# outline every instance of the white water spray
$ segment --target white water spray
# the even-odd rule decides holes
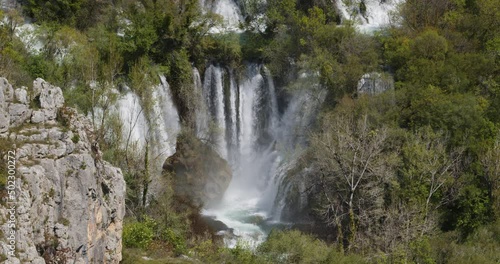
[[[391,23],[391,16],[397,9],[397,7],[405,0],[387,0],[383,1],[379,0],[359,0],[351,1],[337,0],[336,2],[338,10],[340,11],[343,19],[347,19],[354,20],[358,26],[360,31],[364,33],[371,33]],[[364,5],[364,12],[361,7]]]

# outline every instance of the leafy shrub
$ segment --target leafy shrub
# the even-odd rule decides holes
[[[324,242],[309,235],[304,234],[297,230],[287,231],[278,231],[274,230],[269,235],[266,241],[257,248],[259,257],[263,258],[270,263],[336,263],[354,263],[358,264],[368,262],[359,255],[353,254],[345,255],[337,250],[334,246],[329,246]]]
[[[250,264],[260,264],[269,263],[263,256],[255,253],[247,246],[243,243],[238,243],[235,248],[218,247],[220,245],[215,244],[210,240],[206,240],[199,243],[194,249],[196,253],[195,257],[201,260],[205,263],[227,263]]]
[[[171,228],[167,228],[164,232],[163,236],[165,240],[169,242],[173,246],[175,253],[180,255],[181,254],[185,253],[187,250],[186,240],[185,239],[180,233],[175,230]]]
[[[137,222],[126,224],[123,229],[123,242],[126,247],[146,249],[152,241],[154,236],[154,228],[156,224],[153,220],[147,218],[142,222]]]
[[[208,36],[203,39],[201,44],[205,52],[206,56],[210,59],[226,65],[237,66],[241,60],[242,54],[240,43],[240,36],[235,33],[226,33],[224,34],[212,35]]]
[[[270,40],[261,34],[246,31],[240,35],[241,50],[242,56],[241,54],[243,60],[254,61],[259,60],[263,58],[263,52],[267,44],[269,44]]]

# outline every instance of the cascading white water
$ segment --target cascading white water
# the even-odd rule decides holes
[[[338,10],[340,11],[343,18],[353,20],[357,23],[361,32],[367,33],[371,33],[376,30],[388,25],[391,23],[391,16],[393,12],[395,12],[399,4],[405,0],[359,0],[351,1],[337,0],[336,2]],[[365,9],[363,13],[361,7],[364,4]]]
[[[256,129],[254,122],[256,120],[257,116],[255,109],[256,95],[256,91],[263,81],[263,77],[259,74],[253,73],[249,77],[240,84],[239,101],[239,107],[240,133],[239,137],[240,143],[240,154],[243,156],[247,156],[252,154],[255,141],[256,141],[256,132],[253,130]]]
[[[146,144],[146,137],[149,131],[148,127],[149,127],[142,107],[140,97],[132,91],[126,86],[126,92],[118,101],[116,105],[116,110],[120,117],[121,123],[123,124],[122,133],[126,145],[131,146],[136,146],[139,150],[143,150]]]
[[[203,85],[200,74],[197,68],[193,68],[193,80],[195,91],[195,95],[197,99],[198,103],[196,109],[195,117],[196,119],[196,133],[197,137],[203,140],[208,139],[209,135],[209,115],[207,107],[205,101],[205,95],[203,89]]]
[[[151,99],[152,104],[150,113],[145,112],[143,106],[143,102],[139,96],[129,88],[125,86],[122,96],[118,90],[114,90],[111,92],[119,95],[117,102],[109,108],[109,111],[106,116],[118,115],[121,125],[122,147],[127,149],[130,153],[139,153],[144,154],[148,144],[150,162],[153,165],[151,173],[154,177],[160,177],[163,163],[165,159],[175,153],[177,136],[180,131],[180,122],[179,115],[173,100],[169,85],[165,77],[161,74],[160,79],[160,84],[152,88]],[[104,113],[101,108],[96,107],[94,110],[94,116],[90,115],[96,125],[103,124]],[[149,189],[151,194],[160,193],[159,185],[152,185]],[[154,181],[158,179],[151,179]]]
[[[213,123],[217,125],[217,129],[213,132],[216,136],[212,138],[215,142],[217,146],[217,150],[223,158],[227,159],[227,144],[225,132],[226,130],[226,120],[224,98],[223,75],[222,69],[218,66],[211,65],[206,69],[203,87],[203,93],[208,111],[212,119]]]
[[[238,107],[239,103],[239,88],[234,76],[234,70],[228,71],[228,76],[229,88],[226,92],[226,97],[230,99],[226,101],[228,105],[227,110],[228,112],[226,116],[226,132],[228,155],[228,159],[231,164],[234,164],[238,162],[239,144],[239,128],[238,124],[239,116],[239,111]]]
[[[217,14],[221,15],[228,24],[228,26],[237,28],[240,21],[244,20],[243,19],[241,14],[239,8],[233,0],[216,0],[215,2],[215,6],[213,10],[213,12],[217,13]]]
[[[306,75],[301,77],[296,81],[298,85],[308,88],[295,91],[281,119],[280,128],[278,132],[282,148],[282,153],[286,153],[284,157],[285,162],[280,163],[275,173],[275,181],[271,182],[274,186],[272,188],[275,199],[275,211],[274,220],[282,220],[282,213],[285,207],[291,204],[285,203],[293,183],[283,180],[287,174],[294,166],[297,160],[302,154],[307,144],[307,137],[311,131],[309,130],[312,125],[319,110],[325,99],[327,92],[318,85],[318,80],[313,76]],[[295,209],[299,210],[306,205],[306,195],[304,181],[298,184],[299,189],[298,193],[300,203],[292,205]]]
[[[224,24],[222,28],[212,28],[211,31],[213,33],[221,33],[227,31],[239,31],[239,26],[244,20],[240,10],[237,4],[232,0],[211,0],[207,1],[203,0],[200,0],[200,5],[204,13],[211,12],[221,16],[223,18]]]
[[[158,160],[158,163],[163,163],[165,158],[175,153],[176,137],[180,130],[180,124],[178,112],[173,102],[170,87],[165,77],[161,74],[160,79],[160,84],[152,89],[152,109],[151,113],[147,113],[143,110],[141,98],[127,87],[125,87],[125,94],[120,97],[111,111],[119,115],[122,125],[122,134],[124,142],[130,146],[135,145],[137,150],[144,151],[147,142],[151,147],[152,155],[154,160]]]
[[[232,71],[211,65],[206,70],[203,88],[207,105],[213,109],[224,109],[225,123],[226,152],[230,154],[228,159],[233,171],[233,179],[219,205],[204,209],[204,214],[214,217],[234,230],[234,234],[252,245],[258,244],[267,236],[264,227],[278,220],[280,213],[276,198],[282,177],[286,171],[288,158],[286,154],[295,142],[291,137],[296,126],[308,125],[306,121],[315,118],[308,109],[317,109],[318,103],[308,99],[298,100],[306,97],[301,95],[292,97],[292,102],[281,118],[279,114],[277,98],[273,80],[268,70],[261,65],[249,64],[243,77],[238,82]],[[212,120],[220,119],[219,112],[209,110]],[[224,99],[216,97],[222,94],[214,91],[223,87],[230,87],[223,93]],[[229,246],[235,246],[236,240],[227,240]],[[223,107],[218,106],[220,102],[224,103]],[[303,107],[298,106],[302,103]]]
[[[176,137],[180,130],[180,122],[178,112],[173,102],[173,101],[169,85],[164,75],[160,75],[160,85],[154,89],[152,94],[153,104],[150,120],[152,130],[152,136],[154,137],[155,141],[153,145],[153,159],[163,163],[165,159],[175,153],[176,143]]]
[[[208,104],[212,108],[220,102],[229,102],[228,107],[221,107],[227,111],[223,114],[227,117],[226,124],[231,128],[226,130],[226,138],[230,138],[225,147],[231,154],[229,161],[233,170],[233,179],[220,204],[212,208],[206,208],[205,214],[214,216],[234,230],[236,235],[244,237],[248,241],[262,241],[265,235],[259,226],[248,220],[253,219],[266,219],[269,213],[262,210],[261,192],[270,175],[269,170],[276,157],[272,143],[261,145],[259,135],[269,134],[271,128],[262,126],[262,119],[269,119],[269,116],[261,112],[277,106],[276,104],[270,104],[273,100],[265,90],[268,86],[260,72],[261,67],[252,63],[248,68],[246,75],[238,85],[233,73],[227,74],[225,70],[214,66],[208,67],[205,75],[204,90],[205,94],[213,94],[217,95],[221,93],[213,93],[214,86],[217,90],[224,85],[224,81],[228,82],[229,88],[228,100],[222,100],[218,98],[209,98]],[[219,113],[211,111],[217,120]],[[235,242],[233,239],[228,245],[233,247]],[[277,109],[270,111],[277,114]],[[223,76],[230,76],[224,79]]]
[[[150,133],[146,136],[148,140],[150,152],[150,159],[153,165],[151,175],[159,178],[154,178],[151,180],[158,183],[161,176],[162,165],[167,158],[175,153],[176,147],[177,136],[180,131],[180,118],[176,107],[174,104],[169,85],[164,75],[160,75],[160,84],[154,88],[151,95],[152,97],[152,108],[150,113],[146,113],[149,121],[148,126]],[[156,194],[162,191],[159,184],[154,184],[149,187],[150,194]]]

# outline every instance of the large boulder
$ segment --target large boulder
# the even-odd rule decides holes
[[[226,160],[222,159],[217,152],[212,149],[209,145],[196,138],[195,136],[185,133],[178,136],[177,142],[176,153],[167,159],[163,166],[164,171],[172,174],[174,181],[174,188],[175,194],[179,197],[186,198],[196,206],[208,205],[219,201],[223,196],[232,178],[232,172],[230,167]]]
[[[121,259],[122,242],[121,240],[123,219],[125,212],[125,183],[121,170],[102,160],[99,146],[94,142],[91,122],[74,109],[65,107],[61,89],[38,79],[33,83],[33,89],[21,88],[14,89],[4,78],[0,78],[0,148],[0,152],[15,151],[16,171],[15,199],[16,209],[16,245],[15,254],[11,255],[7,236],[12,230],[7,222],[0,220],[0,256],[9,257],[4,263],[119,263]],[[0,219],[7,219],[9,212],[9,203],[0,203]],[[0,198],[4,202],[10,198],[0,191]],[[0,157],[1,164],[7,164],[5,157]]]

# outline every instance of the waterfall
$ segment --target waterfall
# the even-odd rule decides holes
[[[215,2],[215,6],[213,10],[214,13],[221,15],[224,19],[227,24],[228,22],[228,26],[237,28],[240,21],[244,20],[243,19],[239,8],[233,0],[216,0]]]
[[[217,126],[215,131],[209,131],[210,137],[216,145],[219,153],[223,158],[227,159],[227,143],[225,134],[226,130],[226,121],[224,97],[224,82],[223,77],[226,73],[218,66],[211,65],[206,69],[203,87],[203,96],[205,99],[206,106],[210,114],[212,123]]]
[[[177,136],[180,131],[180,118],[171,93],[170,87],[164,75],[159,75],[160,83],[158,86],[153,87],[152,94],[152,109],[150,113],[146,113],[149,121],[148,126],[150,133],[145,135],[148,139],[150,147],[150,159],[153,165],[151,173],[152,177],[152,182],[160,182],[161,173],[163,164],[167,158],[175,153],[176,147]],[[154,194],[161,193],[162,190],[159,184],[152,184],[149,189],[150,194]]]
[[[239,105],[240,133],[239,137],[240,143],[240,154],[244,156],[245,155],[251,155],[256,137],[256,126],[253,124],[257,117],[254,106],[256,101],[256,91],[258,87],[259,87],[263,80],[262,75],[251,72],[244,81],[240,84]],[[255,71],[255,69],[248,69],[251,71]]]
[[[143,108],[141,98],[129,88],[125,86],[125,94],[121,95],[116,104],[111,110],[111,112],[119,115],[122,126],[122,132],[123,138],[125,145],[128,140],[129,145],[135,145],[138,151],[145,151],[146,142],[151,145],[152,157],[162,164],[167,157],[175,153],[176,137],[180,130],[180,122],[178,112],[174,104],[170,90],[170,86],[163,75],[160,75],[160,84],[152,89],[152,108],[151,113],[146,113]],[[95,109],[98,113],[103,110]]]
[[[208,138],[209,128],[209,116],[205,101],[203,89],[203,85],[200,74],[197,68],[193,68],[193,81],[195,90],[195,94],[198,103],[196,109],[195,117],[196,121],[196,134],[199,139],[205,140]]]
[[[170,90],[170,87],[164,75],[160,75],[160,84],[152,91],[153,107],[150,119],[152,135],[155,139],[153,151],[153,158],[162,164],[166,158],[174,154],[176,145],[176,137],[180,130],[180,122],[178,112],[174,104]]]
[[[236,160],[239,147],[239,136],[238,138],[239,130],[238,122],[239,118],[239,111],[238,107],[239,101],[239,88],[236,80],[235,79],[234,72],[232,69],[229,73],[229,82],[230,87],[229,92],[229,111],[230,117],[227,121],[227,128],[228,128],[227,132],[228,138],[227,136],[228,146],[228,152],[231,158],[230,162],[235,163],[238,161]]]
[[[264,66],[263,65],[263,70],[265,75],[265,79],[268,80],[267,85],[269,90],[269,94],[271,110],[270,114],[271,116],[270,122],[270,126],[272,131],[275,132],[277,128],[279,119],[278,114],[278,105],[276,93],[274,83],[272,80],[272,76],[270,71]]]
[[[391,23],[391,15],[397,10],[397,6],[405,0],[387,0],[383,1],[377,0],[362,0],[350,1],[348,5],[348,1],[336,0],[337,8],[340,12],[343,19],[347,19],[354,20],[358,25],[361,32],[370,33]]]
[[[180,131],[180,121],[178,112],[173,100],[169,84],[164,75],[159,75],[160,84],[151,88],[151,107],[149,113],[144,110],[143,101],[133,90],[126,86],[122,95],[118,90],[114,89],[110,92],[118,95],[117,101],[110,106],[107,118],[114,116],[118,116],[121,126],[121,136],[122,148],[126,148],[129,153],[144,155],[148,143],[151,168],[150,174],[157,178],[150,179],[154,182],[157,182],[161,176],[162,166],[166,158],[175,153],[177,136]],[[104,117],[103,109],[96,107],[94,110],[94,123],[97,125],[101,124]],[[155,194],[160,193],[159,184],[154,184],[149,187],[150,194]],[[105,134],[104,136],[109,139],[114,137]]]
[[[210,1],[200,0],[200,5],[202,9],[203,13],[211,12],[221,16],[223,18],[224,24],[222,28],[212,28],[211,33],[219,33],[227,31],[239,31],[239,24],[243,22],[244,20],[239,7],[234,0],[214,0]]]
[[[146,137],[148,133],[148,124],[146,120],[145,114],[141,105],[141,101],[138,95],[136,94],[127,87],[125,87],[126,92],[118,101],[116,105],[115,110],[119,115],[122,126],[123,124],[122,131],[123,139],[128,146],[136,146],[139,150],[143,150],[146,144]]]
[[[217,131],[226,135],[212,134],[212,141],[219,142],[217,148],[219,152],[229,154],[226,158],[233,169],[233,179],[219,205],[204,209],[204,214],[214,217],[234,229],[235,234],[252,243],[262,242],[266,235],[263,227],[264,221],[268,224],[279,220],[283,201],[276,198],[284,176],[295,160],[289,157],[288,153],[293,151],[298,144],[296,140],[308,132],[298,130],[307,128],[315,117],[316,111],[322,102],[315,101],[315,97],[301,91],[294,93],[282,116],[278,110],[278,99],[273,79],[268,69],[258,64],[248,64],[238,79],[233,69],[225,69],[219,66],[211,65],[206,69],[203,85],[203,103],[209,110],[209,119],[218,126]],[[320,97],[324,96],[323,92],[313,91]],[[257,224],[254,219],[262,219],[261,223]],[[235,241],[231,239],[229,246],[234,245]],[[196,86],[198,82],[196,77],[194,81]]]
[[[282,153],[286,153],[285,161],[279,164],[275,174],[275,180],[269,184],[275,198],[274,205],[274,220],[287,220],[282,218],[282,214],[284,209],[292,207],[299,212],[306,205],[307,196],[306,198],[304,181],[298,180],[285,180],[285,178],[294,167],[298,159],[307,145],[307,139],[310,127],[312,127],[321,105],[322,105],[326,96],[326,91],[317,84],[319,82],[313,77],[303,76],[297,81],[299,85],[308,87],[308,89],[302,89],[295,92],[290,100],[282,118],[278,132],[278,138],[280,138],[280,144],[283,148]],[[287,197],[297,195],[297,193],[290,193],[294,184],[298,189],[299,198],[300,203],[291,205],[286,203]]]

